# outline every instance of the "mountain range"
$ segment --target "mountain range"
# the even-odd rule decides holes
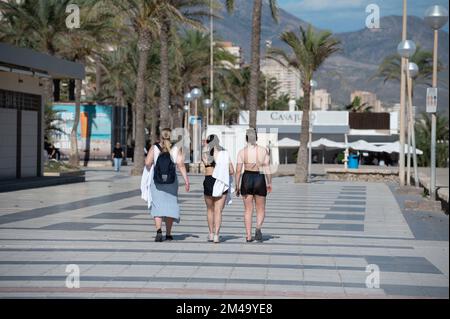
[[[387,16],[380,19],[380,29],[376,30],[364,29],[352,32],[334,33],[335,37],[341,40],[341,50],[327,60],[321,68],[317,71],[315,76],[320,88],[328,90],[332,97],[332,104],[336,107],[341,107],[350,103],[350,96],[352,91],[359,90],[374,92],[385,106],[391,106],[399,101],[400,84],[396,82],[390,82],[384,83],[382,79],[373,78],[379,65],[386,56],[396,53],[397,46],[401,39],[402,25],[402,16]],[[252,20],[253,1],[245,0],[237,0],[234,13],[228,14],[224,9],[220,14],[223,18],[215,20],[215,32],[220,39],[232,42],[242,48],[245,62],[250,61],[250,55]],[[265,53],[265,40],[272,40],[272,46],[288,49],[279,38],[281,33],[287,30],[299,30],[299,26],[306,27],[310,24],[304,21],[280,8],[278,23],[273,21],[268,4],[264,1],[262,17],[262,33],[261,37],[262,57]],[[448,103],[449,99],[448,78],[449,54],[448,33],[440,30],[439,39],[439,58],[446,68],[439,74],[439,112],[448,116]],[[425,23],[423,19],[413,16],[408,16],[408,38],[413,40],[423,49],[431,51],[433,47],[433,32]],[[417,108],[417,115],[425,110],[426,86],[418,84],[415,88],[414,104]]]

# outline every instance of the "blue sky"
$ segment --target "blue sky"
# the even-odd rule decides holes
[[[379,6],[381,17],[391,15],[402,15],[402,0],[278,0],[279,6],[291,13],[319,28],[332,30],[334,32],[342,32],[359,30],[365,27],[365,20],[368,15],[365,11],[368,4],[375,4]],[[408,0],[408,14],[423,17],[425,10],[431,5],[435,4],[445,6],[448,10],[448,0]],[[448,23],[445,28],[448,32]]]

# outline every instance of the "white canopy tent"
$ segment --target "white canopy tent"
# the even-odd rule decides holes
[[[338,149],[345,149],[346,147],[345,143],[341,143],[326,139],[327,138],[322,138],[318,140],[311,143],[313,144],[311,145],[313,149],[331,149],[329,150]]]
[[[325,152],[326,150],[330,150],[345,149],[346,147],[345,143],[341,143],[326,139],[327,138],[322,138],[320,139],[312,142],[311,145],[312,148],[322,150],[322,161],[324,164]],[[297,148],[300,146],[300,142],[289,138],[283,138],[282,140],[278,141],[278,147],[281,148]]]
[[[350,148],[357,151],[376,152],[383,152],[380,148],[373,144],[367,142],[363,140],[360,140],[355,142],[349,143],[347,144],[348,148]]]
[[[297,148],[300,146],[300,142],[286,137],[279,141],[278,142],[278,147],[281,148]]]
[[[392,153],[400,153],[401,146],[399,141],[392,143],[385,143],[379,146],[378,148],[383,152],[391,154]],[[416,154],[419,155],[423,155],[423,151],[419,149],[416,148]],[[408,145],[405,145],[405,153],[408,154]],[[413,154],[413,149],[411,146],[409,149],[410,154]]]

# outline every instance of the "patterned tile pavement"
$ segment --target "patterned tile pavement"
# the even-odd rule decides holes
[[[297,185],[288,177],[274,179],[274,192],[268,199],[266,222],[263,229],[264,243],[245,243],[242,202],[238,198],[224,210],[221,244],[206,243],[208,231],[202,194],[202,177],[191,176],[192,191],[188,194],[181,190],[182,221],[174,227],[175,241],[155,243],[153,222],[139,193],[139,178],[129,176],[127,171],[117,174],[100,170],[87,172],[87,183],[52,187],[0,194],[0,298],[7,298],[282,298],[449,298],[449,248],[448,235],[416,236],[418,224],[412,228],[389,186],[384,184],[358,183],[319,182],[307,185]],[[67,265],[76,264],[80,270],[80,288],[66,288]],[[368,288],[366,283],[371,269],[379,268],[379,287]],[[448,226],[448,217],[443,215],[442,220]]]

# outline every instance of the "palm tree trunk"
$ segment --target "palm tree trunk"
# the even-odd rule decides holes
[[[152,145],[156,143],[157,141],[157,123],[158,125],[157,116],[157,110],[155,105],[153,105],[151,111],[151,143]]]
[[[75,108],[74,121],[72,129],[70,136],[70,148],[69,163],[71,166],[78,167],[79,165],[79,159],[78,144],[77,135],[78,127],[80,119],[81,99],[82,80],[77,79],[75,82]]]
[[[95,63],[96,81],[96,90],[95,95],[96,93],[96,98],[98,101],[99,97],[100,93],[101,93],[102,79],[103,74],[101,65],[99,57],[95,57]]]
[[[261,30],[262,6],[262,0],[254,0],[253,14],[252,31],[251,66],[251,72],[249,92],[247,101],[248,103],[248,108],[250,112],[249,126],[256,129],[258,102],[259,81],[260,65],[260,52]]]
[[[138,43],[139,59],[136,90],[136,99],[135,97],[136,105],[136,131],[134,155],[134,167],[131,173],[133,176],[137,176],[141,175],[144,167],[144,157],[145,135],[145,121],[144,117],[146,96],[145,95],[145,77],[147,69],[148,57],[150,49],[151,35],[149,30],[144,29],[140,31]]]
[[[127,108],[126,116],[127,130],[127,136],[126,140],[127,140],[126,144],[127,146],[127,150],[132,148],[133,134],[133,121],[132,106],[129,104],[131,103],[125,103],[125,104]]]
[[[309,84],[309,80],[304,82],[308,82],[308,84],[304,85],[304,103],[301,128],[300,139],[300,145],[298,153],[297,162],[295,172],[295,183],[306,183],[308,178],[308,165],[309,161],[308,150],[309,135],[310,117],[310,112],[309,108],[310,102],[310,94],[311,88]]]
[[[169,107],[170,99],[169,94],[170,90],[169,77],[169,56],[168,47],[170,27],[170,22],[166,19],[161,26],[160,39],[160,58],[161,62],[160,67],[160,103],[159,108],[161,117],[160,120],[160,131],[170,126],[170,112]]]

